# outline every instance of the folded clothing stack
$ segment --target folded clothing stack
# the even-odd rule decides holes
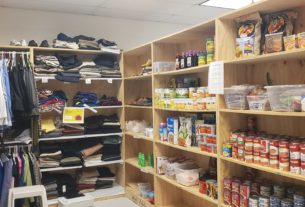
[[[114,137],[106,137],[103,142],[104,147],[102,149],[102,161],[109,161],[120,160],[121,158],[121,137],[117,136],[112,136]]]
[[[58,187],[56,177],[51,174],[47,173],[44,173],[43,177],[42,178],[42,183],[45,187],[47,195],[48,200],[49,199],[53,199],[58,197],[58,189],[57,191]]]
[[[52,168],[59,167],[60,165],[60,161],[62,158],[62,153],[59,149],[58,151],[47,153],[43,153],[39,155],[39,166],[42,168]]]
[[[61,66],[63,67],[64,71],[57,74],[55,77],[58,80],[66,82],[70,82],[74,83],[75,82],[79,82],[81,76],[79,72],[79,68],[78,68],[82,63],[82,61],[78,59],[76,55],[60,55],[56,54],[56,56]]]
[[[93,61],[95,62],[95,64],[101,67],[101,77],[104,78],[121,78],[122,76],[120,70],[119,65],[117,61],[117,57],[113,55],[109,54],[98,55]]]
[[[113,186],[115,179],[115,174],[111,172],[109,168],[105,167],[100,167],[102,168],[92,169],[85,169],[79,174],[77,184],[78,184],[78,188],[80,191],[80,193],[85,193],[94,191],[98,189],[104,189],[113,187]]]
[[[87,117],[85,119],[84,124],[85,130],[85,134],[90,134],[109,133],[117,133],[122,132],[120,125],[120,123],[117,115],[115,114],[107,116],[102,115]]]
[[[82,78],[100,78],[101,76],[101,67],[97,65],[92,61],[84,61],[79,67],[79,72]]]
[[[56,56],[48,56],[42,55],[38,55],[36,56],[35,57],[35,61],[34,59],[35,66],[34,68],[35,76],[47,76],[54,77],[58,72],[62,72],[63,70]]]
[[[82,107],[89,106],[91,107],[100,106],[100,101],[98,97],[95,93],[87,92],[78,92],[73,98],[73,106],[78,107]]]
[[[103,106],[118,106],[122,105],[122,102],[117,99],[119,98],[115,97],[108,97],[105,95],[103,95],[100,99],[100,105]]]
[[[100,39],[96,42],[98,43],[101,50],[107,52],[118,54],[120,54],[120,50],[115,42],[104,39]]]
[[[79,44],[79,48],[81,49],[92,50],[100,50],[99,44],[95,41],[86,40],[80,39],[78,43]]]
[[[39,102],[39,107],[40,112],[49,112],[54,110],[59,112],[62,111],[67,101],[67,98],[64,92],[60,90],[56,91],[48,90],[41,90],[38,92]]]

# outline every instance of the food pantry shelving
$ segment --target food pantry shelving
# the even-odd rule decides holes
[[[185,187],[170,179],[156,173],[147,175],[147,172],[135,171],[126,164],[125,182],[126,194],[133,189],[128,187],[129,183],[148,181],[153,184],[155,195],[155,206],[225,206],[223,196],[223,179],[227,177],[240,176],[249,168],[257,170],[261,176],[276,183],[287,182],[305,186],[305,176],[295,174],[277,169],[249,163],[235,159],[222,156],[222,144],[229,139],[231,131],[245,127],[248,116],[254,116],[259,120],[258,128],[262,131],[267,131],[271,133],[304,136],[305,132],[303,127],[305,122],[305,112],[286,112],[243,110],[232,110],[225,107],[224,95],[217,95],[217,108],[213,110],[182,110],[158,108],[153,99],[153,109],[148,108],[141,112],[149,114],[149,118],[143,114],[140,118],[153,122],[154,132],[153,142],[134,139],[129,135],[130,143],[154,152],[154,157],[158,156],[178,154],[198,159],[198,166],[207,167],[206,160],[210,157],[217,157],[218,199],[214,200],[200,193],[198,187]],[[305,19],[304,13],[305,9],[305,2],[294,0],[290,1],[280,0],[262,0],[262,1],[207,22],[141,46],[128,51],[124,52],[125,89],[130,88],[129,90],[144,96],[154,97],[154,89],[165,87],[171,77],[194,75],[201,78],[206,86],[209,68],[209,64],[185,69],[162,72],[153,71],[151,76],[138,76],[142,65],[149,57],[153,63],[160,61],[175,61],[176,54],[192,49],[202,49],[206,37],[215,36],[216,49],[215,60],[224,60],[225,87],[241,84],[266,84],[266,72],[270,73],[274,84],[304,84],[304,67],[305,49],[298,49],[237,59],[235,57],[235,43],[236,33],[235,18],[258,11],[263,14],[292,9],[298,11],[298,18],[296,22],[296,33],[305,31],[304,27]],[[165,142],[159,140],[159,123],[170,115],[177,115],[189,113],[213,113],[217,116],[217,154],[206,153],[195,147],[183,147]],[[137,179],[129,174],[137,172],[142,175]],[[133,201],[142,198],[133,194]],[[134,151],[134,157],[139,151]],[[147,91],[143,92],[146,87]]]

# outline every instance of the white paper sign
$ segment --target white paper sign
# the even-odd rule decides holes
[[[48,83],[48,78],[46,77],[42,77],[42,83]]]
[[[209,93],[212,94],[224,94],[224,62],[222,61],[218,61],[210,63],[209,67],[208,82]]]
[[[87,84],[91,84],[91,79],[87,79],[89,78],[85,79],[85,83]]]
[[[107,79],[108,83],[111,83],[112,85],[113,80],[111,79]]]

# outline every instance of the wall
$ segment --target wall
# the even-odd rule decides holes
[[[26,10],[6,8],[0,7],[0,44],[8,45],[10,40],[14,39],[18,40],[25,39],[28,41],[34,39],[39,45],[42,40],[46,39],[50,42],[56,37],[59,32],[63,32],[69,35],[74,36],[82,34],[99,38],[104,38],[116,41],[119,46],[123,49],[128,49],[150,41],[163,36],[177,31],[187,27],[186,25],[179,25],[162,23],[111,18],[85,15],[79,15],[59,13]]]

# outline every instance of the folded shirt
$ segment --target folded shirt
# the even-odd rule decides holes
[[[79,82],[79,81],[81,77],[82,76],[78,73],[73,73],[61,72],[55,76],[56,79],[60,81],[69,82],[74,83]]]
[[[99,44],[97,42],[93,41],[83,40],[79,40],[79,47],[80,49],[95,50],[99,50],[100,48],[99,49]]]
[[[67,157],[60,160],[60,166],[64,167],[71,166],[79,166],[83,164],[81,159],[78,157]]]
[[[53,47],[58,48],[64,48],[75,49],[79,49],[79,47],[77,43],[73,42],[69,42],[63,41],[56,39],[53,42]]]
[[[60,67],[60,64],[56,56],[40,55],[36,55],[34,60],[35,64],[40,65],[47,66],[51,68],[56,68]]]

